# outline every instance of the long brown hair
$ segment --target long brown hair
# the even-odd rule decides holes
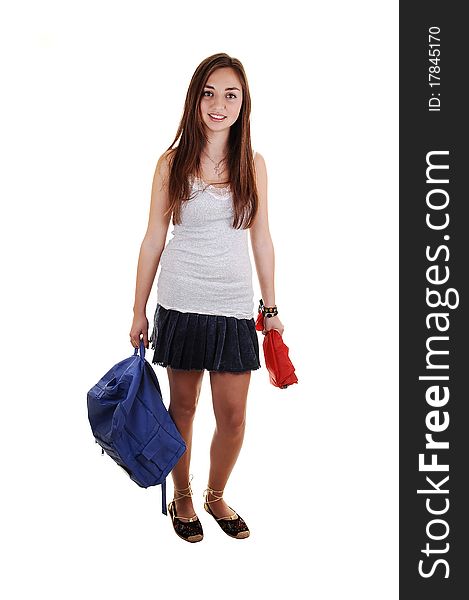
[[[237,119],[230,129],[228,143],[227,163],[233,202],[233,212],[234,216],[232,224],[234,228],[250,228],[258,211],[258,198],[250,135],[250,123],[251,101],[247,79],[243,66],[239,60],[224,53],[217,53],[203,60],[195,71],[190,82],[186,97],[183,114],[174,140],[167,150],[170,170],[168,190],[169,198],[169,207],[167,213],[172,213],[173,223],[181,224],[181,210],[182,202],[190,198],[190,190],[189,176],[200,177],[200,155],[208,141],[203,125],[200,109],[200,103],[206,82],[212,73],[219,68],[228,67],[235,70],[241,82],[243,95],[242,105]],[[174,145],[179,138],[179,144],[174,149]]]

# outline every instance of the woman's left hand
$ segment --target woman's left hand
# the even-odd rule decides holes
[[[279,331],[280,335],[283,335],[284,329],[284,327],[281,321],[278,316],[274,316],[269,318],[265,317],[264,318],[264,329],[261,334],[265,335],[271,329],[276,329]]]

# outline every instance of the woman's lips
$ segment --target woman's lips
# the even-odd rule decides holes
[[[210,119],[214,122],[219,122],[223,121],[226,117],[227,116],[220,116],[216,117],[209,114]]]

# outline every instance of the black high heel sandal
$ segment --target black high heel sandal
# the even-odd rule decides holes
[[[176,534],[184,540],[192,543],[200,541],[203,539],[203,532],[202,525],[196,514],[191,517],[182,517],[177,515],[175,501],[183,497],[192,497],[192,491],[190,483],[192,479],[192,475],[188,487],[181,490],[174,488],[174,492],[178,492],[182,495],[173,499],[168,505],[168,511],[171,517],[174,530],[175,530]]]
[[[231,537],[238,539],[249,537],[250,532],[243,518],[230,506],[228,507],[234,512],[229,516],[216,517],[212,511],[209,505],[211,503],[222,499],[223,495],[223,490],[218,491],[214,490],[210,487],[208,487],[203,493],[205,497],[204,508],[216,521],[224,532]],[[208,494],[214,495],[216,499],[208,500]],[[220,496],[216,496],[216,494],[221,494]]]

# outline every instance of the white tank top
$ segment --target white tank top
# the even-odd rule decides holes
[[[170,238],[161,255],[160,262],[161,268],[157,284],[157,300],[163,307],[184,312],[192,312],[235,317],[239,319],[251,319],[254,315],[252,276],[252,269],[248,247],[248,229],[236,229],[232,227],[233,214],[232,195],[229,187],[219,188],[212,185],[208,186],[200,179],[193,177],[191,181],[193,198],[182,203],[181,224],[175,224]]]

